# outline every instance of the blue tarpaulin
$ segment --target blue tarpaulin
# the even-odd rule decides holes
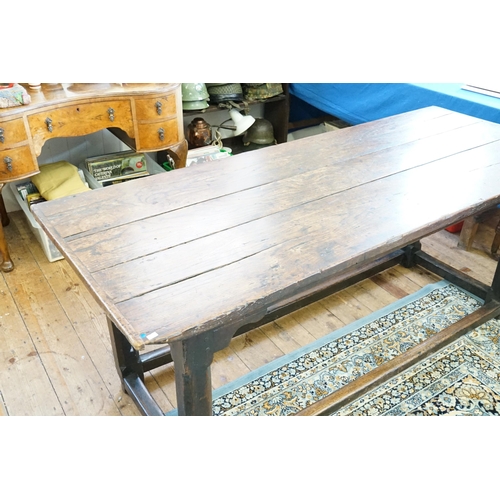
[[[358,124],[433,105],[495,122],[500,123],[500,98],[462,89],[463,84],[453,83],[423,84],[401,83],[290,83],[290,93],[300,99],[320,110],[343,120],[352,125]]]

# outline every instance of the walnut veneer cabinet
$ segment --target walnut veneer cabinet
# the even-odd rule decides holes
[[[80,136],[108,129],[134,150],[142,152],[167,151],[175,162],[177,168],[185,167],[187,154],[187,143],[184,136],[181,83],[152,84],[42,84],[39,90],[30,90],[27,84],[23,84],[31,97],[31,104],[0,110],[0,209],[2,220],[0,227],[0,253],[2,258],[0,267],[5,273],[15,268],[10,257],[2,226],[9,222],[1,196],[1,190],[7,182],[16,181],[33,175],[38,172],[37,158],[40,154],[44,143],[50,138]]]

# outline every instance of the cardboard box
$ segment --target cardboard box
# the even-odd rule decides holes
[[[98,181],[89,171],[82,163],[80,166],[82,171],[84,175],[85,181],[91,189],[96,189],[112,185],[114,184],[114,181],[126,180],[130,179],[130,177],[124,178],[110,179],[106,181]],[[162,173],[166,173],[166,170],[161,167],[150,155],[144,153],[147,163],[147,168],[145,172],[138,173],[131,177],[134,178],[149,175],[154,175]]]
[[[87,158],[85,162],[85,166],[97,182],[103,182],[122,177],[129,177],[138,176],[147,172],[147,161],[144,153],[132,152],[121,152],[111,154]]]
[[[16,183],[13,182],[9,184],[13,194],[19,205],[26,217],[31,229],[42,248],[49,262],[54,262],[63,259],[63,256],[48,237],[36,220],[34,218],[30,210],[27,202],[23,198],[17,187]]]
[[[24,213],[26,217],[31,229],[42,248],[49,262],[54,262],[63,259],[64,257],[55,246],[35,219],[29,208],[28,203],[26,199],[28,194],[38,192],[29,179],[22,181],[8,183],[15,199]],[[79,173],[81,177],[91,189],[103,188],[102,183],[97,182],[90,174],[86,168],[80,168]],[[161,167],[148,155],[148,169],[145,173],[154,174],[165,173],[166,171]],[[134,156],[138,156],[136,153]]]

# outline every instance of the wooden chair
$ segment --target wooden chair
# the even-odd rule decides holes
[[[460,245],[468,251],[471,249],[479,224],[485,221],[491,215],[491,211],[487,211],[487,212],[465,219],[460,235]],[[496,257],[500,244],[500,218],[495,228],[495,234],[490,250],[493,257]]]

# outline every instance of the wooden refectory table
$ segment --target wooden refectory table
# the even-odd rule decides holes
[[[434,106],[270,147],[213,162],[36,205],[33,214],[108,315],[117,368],[124,387],[145,415],[163,414],[144,384],[144,372],[173,360],[179,415],[210,415],[212,410],[211,363],[215,352],[226,347],[233,336],[249,323],[256,323],[327,290],[339,288],[397,262],[423,265],[487,300],[484,307],[468,322],[463,322],[453,336],[499,314],[498,297],[500,293],[498,270],[491,285],[480,283],[422,253],[419,239],[500,203],[500,125]]]

